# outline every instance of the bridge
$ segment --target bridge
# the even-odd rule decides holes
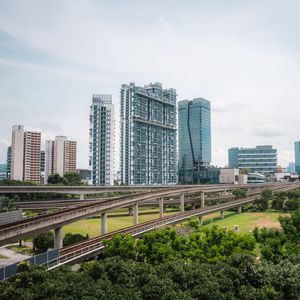
[[[204,207],[199,209],[182,212],[167,216],[162,216],[157,219],[149,221],[145,223],[136,225],[122,229],[77,243],[60,249],[59,257],[48,262],[47,265],[48,270],[51,270],[66,264],[73,264],[82,262],[90,258],[95,257],[100,254],[104,247],[103,240],[110,240],[115,234],[130,234],[134,237],[140,236],[149,231],[165,226],[182,222],[193,216],[198,216],[202,221],[202,217],[209,214],[220,211],[221,218],[224,218],[224,210],[238,207],[238,213],[242,213],[242,206],[251,202],[257,199],[257,195],[242,199],[230,201],[230,202]],[[272,189],[278,191],[287,191],[300,187],[300,183],[292,185],[279,187]]]
[[[267,187],[274,190],[281,190],[284,188],[291,189],[296,187],[290,184],[274,184],[252,185],[204,185],[182,186],[159,188],[154,191],[125,196],[100,202],[85,203],[84,200],[82,205],[68,207],[64,209],[51,213],[30,218],[0,226],[0,245],[3,245],[21,240],[49,230],[54,229],[55,239],[55,248],[62,248],[62,227],[67,224],[71,223],[86,217],[101,213],[101,234],[107,234],[107,212],[118,208],[132,206],[134,225],[138,225],[138,205],[148,201],[159,200],[160,216],[164,213],[164,197],[180,197],[180,208],[182,212],[184,211],[185,199],[185,195],[199,193],[198,198],[202,208],[205,206],[205,193],[214,193],[243,187],[249,190],[260,190]],[[72,192],[77,191],[77,187],[59,187],[55,189],[51,190],[56,193],[60,189],[64,191]],[[33,192],[40,193],[43,187],[30,187]],[[89,194],[91,190],[100,190],[97,188],[84,187]],[[43,190],[49,192],[47,187]],[[22,187],[18,190],[23,192]]]

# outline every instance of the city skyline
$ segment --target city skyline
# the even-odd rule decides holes
[[[250,147],[263,144],[271,144],[278,149],[280,165],[287,166],[289,161],[294,161],[293,142],[299,140],[297,129],[288,125],[296,118],[300,92],[297,86],[300,76],[297,66],[299,58],[299,44],[294,38],[298,33],[296,14],[298,3],[289,0],[283,4],[266,1],[254,1],[243,5],[230,0],[224,4],[220,0],[218,6],[202,2],[191,1],[184,5],[176,2],[170,7],[168,1],[162,1],[159,6],[143,4],[143,8],[149,11],[149,17],[142,17],[139,13],[141,6],[136,2],[118,7],[112,4],[100,4],[92,2],[72,4],[62,1],[59,13],[54,6],[41,5],[31,2],[2,1],[0,5],[0,63],[1,67],[0,80],[0,163],[5,162],[7,148],[10,143],[11,127],[15,124],[24,124],[26,129],[42,131],[42,140],[51,139],[61,133],[78,141],[78,168],[88,168],[88,121],[90,98],[93,93],[105,93],[112,94],[117,113],[119,110],[119,88],[122,83],[134,81],[137,85],[158,81],[177,90],[178,101],[198,95],[211,100],[212,110],[212,164],[221,166],[227,163],[227,150],[234,146]],[[107,31],[106,22],[114,21],[114,25]],[[81,23],[82,17],[89,20],[87,25]],[[284,23],[277,22],[288,14]],[[116,160],[118,160],[118,149],[116,149]]]

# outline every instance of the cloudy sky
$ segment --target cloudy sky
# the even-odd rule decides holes
[[[93,93],[112,93],[118,117],[119,111],[119,91],[121,83],[134,82],[139,85],[160,80],[166,88],[172,87],[177,90],[178,100],[202,97],[210,100],[212,105],[213,163],[217,165],[227,164],[227,149],[232,146],[254,146],[258,144],[271,144],[279,149],[279,163],[284,165],[293,160],[293,142],[300,139],[300,131],[298,123],[300,104],[300,0],[189,0],[115,1],[45,0],[27,1],[1,0],[0,5],[0,163],[6,160],[6,149],[10,142],[12,124],[23,124],[28,129],[42,130],[44,140],[59,135],[65,135],[78,141],[78,165],[83,168],[88,166],[88,121],[89,107]]]

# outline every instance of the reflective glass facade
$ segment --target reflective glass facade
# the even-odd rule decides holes
[[[296,141],[294,144],[295,156],[295,170],[298,175],[300,175],[300,141]]]
[[[97,94],[93,95],[92,104],[90,107],[90,140],[89,151],[90,153],[89,162],[91,174],[91,184],[98,186],[104,186],[113,185],[114,167],[114,154],[115,156],[114,147],[114,108],[112,102],[112,95]]]
[[[163,90],[160,83],[149,84],[143,87],[138,87],[133,82],[128,85],[124,83],[121,87],[120,95],[121,103],[121,122],[120,126],[121,138],[120,160],[121,166],[121,183],[127,185],[168,184],[175,184],[177,180],[176,147],[176,91],[172,89]]]
[[[229,149],[228,154],[229,166],[230,168],[237,167],[241,169],[248,169],[252,172],[265,173],[275,173],[277,166],[277,149],[273,149],[273,147],[269,145],[264,146],[257,146],[254,148],[233,148]],[[230,165],[234,163],[235,165]],[[236,165],[237,160],[237,166]]]
[[[183,184],[186,183],[201,183],[201,175],[209,171],[201,172],[203,170],[209,170],[208,166],[210,165],[211,161],[211,114],[210,103],[208,100],[201,98],[196,98],[191,101],[185,100],[178,102],[178,108],[179,132],[178,136],[179,140],[179,182]]]

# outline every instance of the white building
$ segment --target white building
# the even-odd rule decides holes
[[[16,180],[26,181],[30,181],[38,183],[40,182],[40,172],[41,150],[41,132],[24,131],[24,126],[20,125],[14,125],[12,131],[12,137],[11,160],[11,179]]]
[[[45,182],[47,183],[48,177],[52,174],[58,173],[61,177],[67,172],[76,172],[77,150],[77,145],[76,141],[72,141],[68,140],[66,136],[57,136],[54,141],[49,141],[51,140],[46,141],[45,152]]]
[[[225,168],[220,170],[219,181],[222,184],[238,184],[239,182],[239,169],[229,169]]]
[[[89,130],[89,136],[90,140],[89,145],[89,164],[91,172],[91,184],[98,186],[106,186],[114,184],[115,151],[115,129],[114,110],[114,106],[112,103],[112,96],[104,94],[94,94],[92,100],[92,104],[90,107],[90,117],[89,121],[90,125]]]

